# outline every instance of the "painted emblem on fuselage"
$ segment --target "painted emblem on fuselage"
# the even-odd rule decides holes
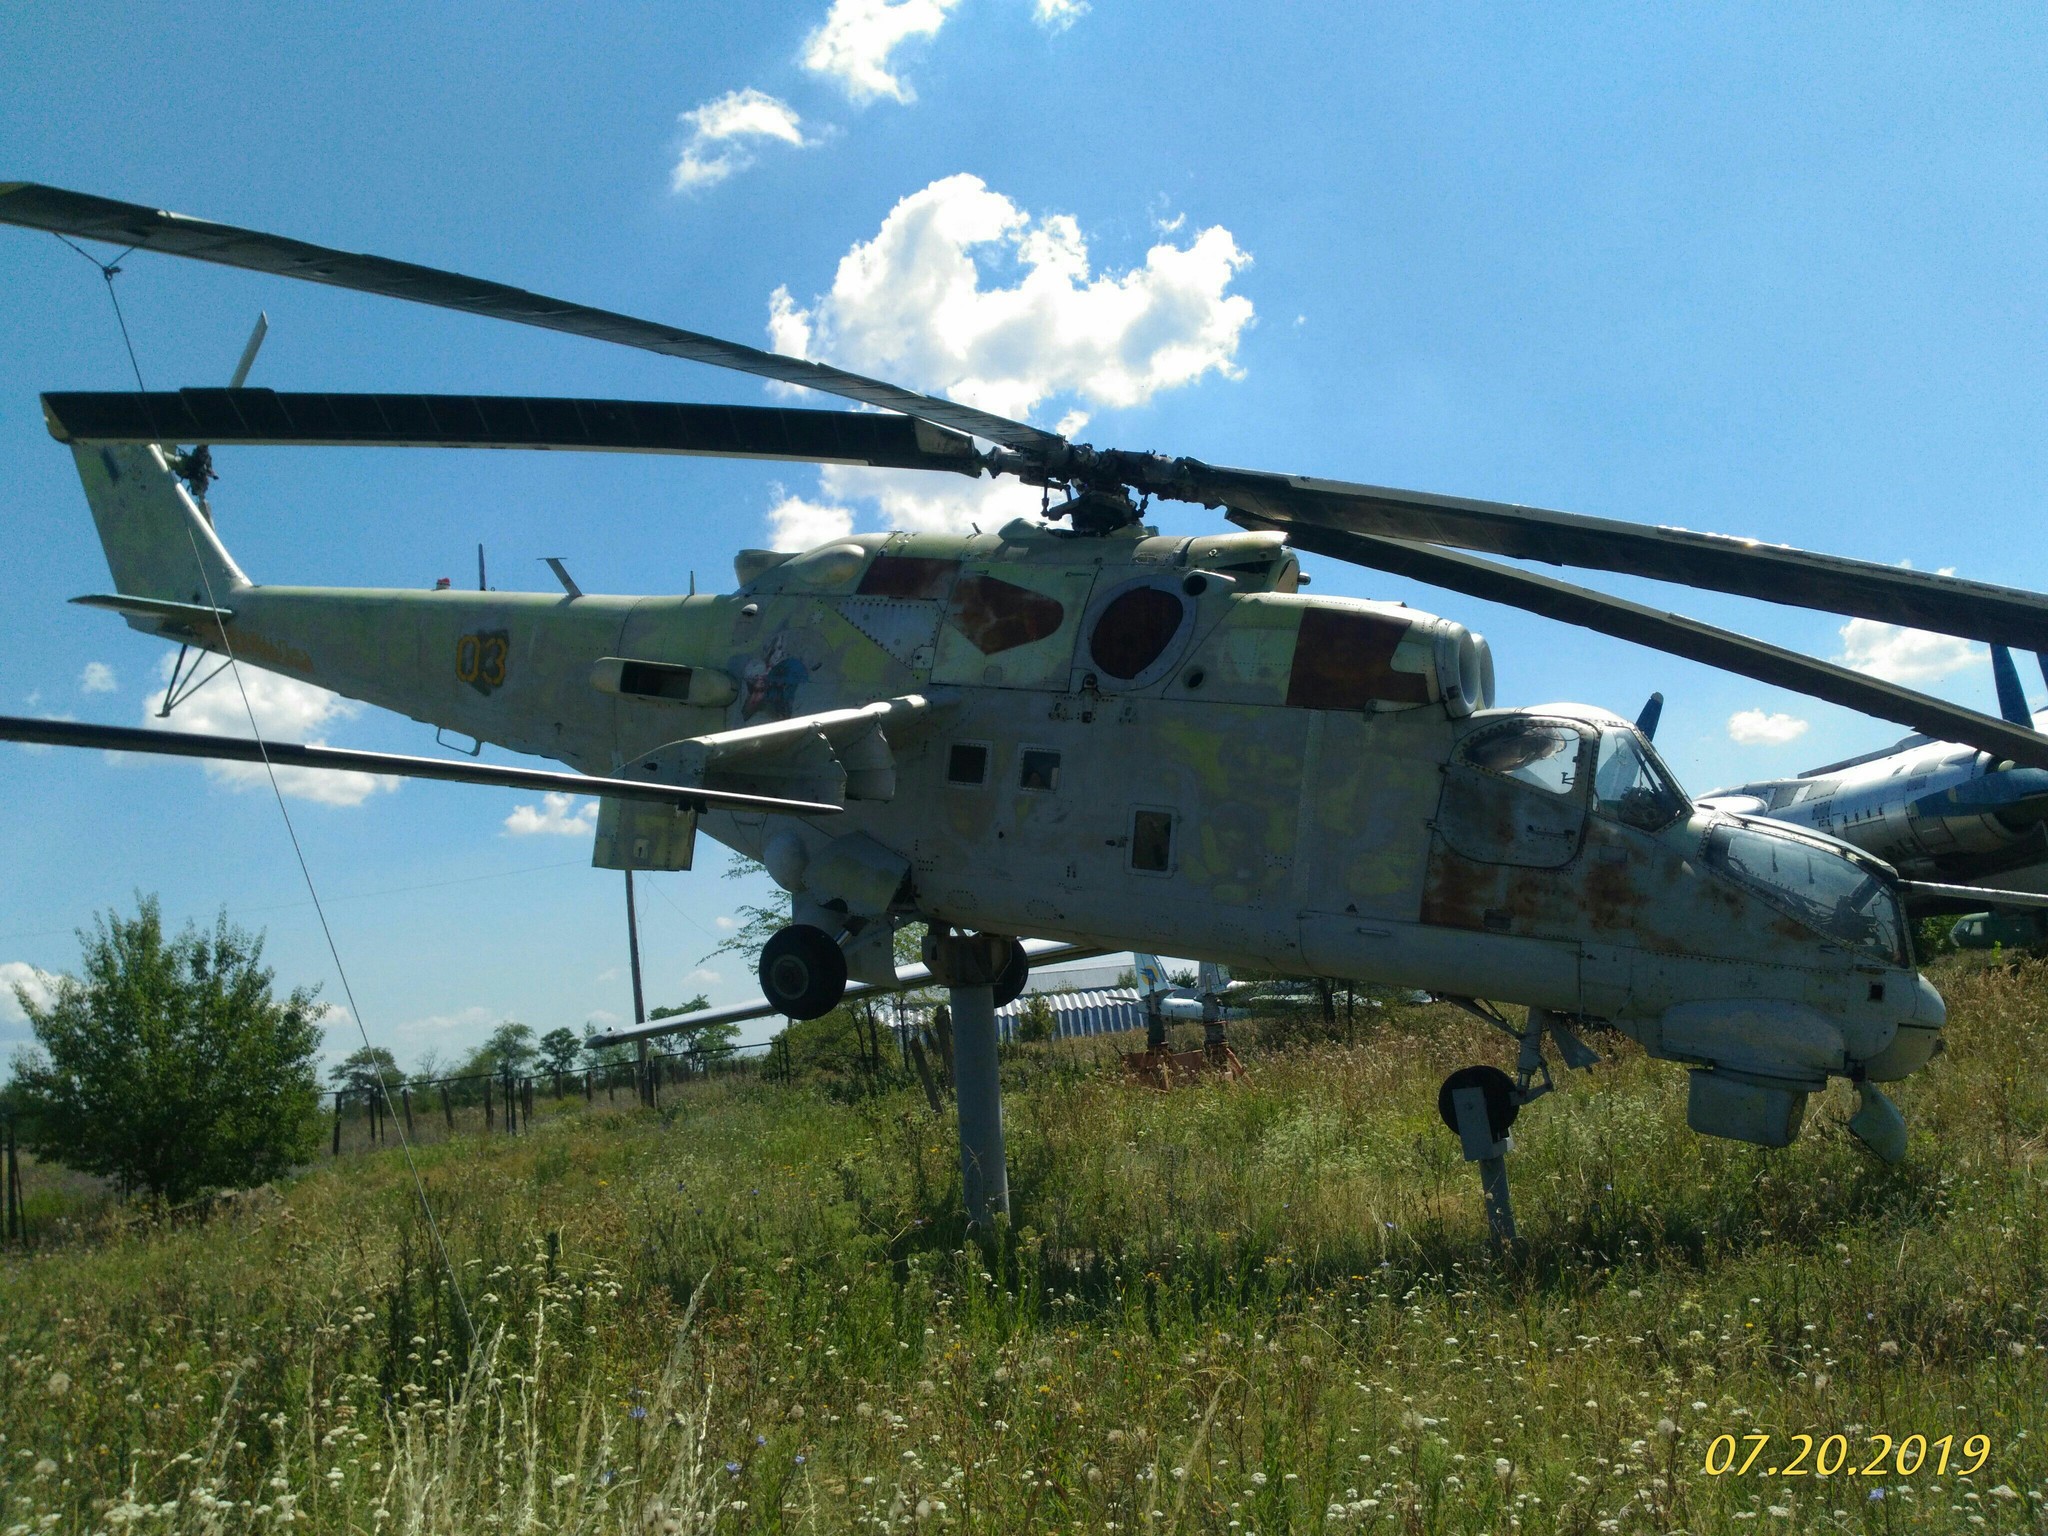
[[[813,672],[811,666],[793,652],[788,634],[785,630],[773,636],[760,654],[746,663],[743,676],[742,720],[751,720],[761,715],[767,720],[787,719],[794,715],[797,693]]]

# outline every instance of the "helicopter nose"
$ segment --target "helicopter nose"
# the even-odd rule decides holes
[[[1899,1019],[1894,1036],[1884,1049],[1862,1063],[1865,1079],[1874,1082],[1896,1081],[1912,1074],[1927,1064],[1943,1048],[1942,1033],[1946,1020],[1946,1006],[1939,993],[1924,976],[1915,975],[1911,1002],[1905,1017]]]

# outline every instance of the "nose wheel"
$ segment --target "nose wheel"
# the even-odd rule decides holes
[[[797,1020],[815,1019],[831,1011],[844,997],[848,975],[845,957],[838,943],[821,929],[798,923],[781,930],[769,939],[761,952],[758,973],[764,997],[775,1010]]]
[[[1544,1009],[1530,1008],[1526,1026],[1518,1031],[1490,1004],[1447,998],[1519,1040],[1518,1073],[1513,1077],[1498,1068],[1482,1065],[1468,1066],[1450,1074],[1440,1086],[1438,1112],[1446,1127],[1460,1138],[1465,1159],[1479,1166],[1491,1240],[1497,1250],[1513,1244],[1517,1237],[1504,1158],[1512,1145],[1509,1133],[1522,1107],[1554,1087],[1542,1042],[1548,1032],[1569,1069],[1590,1069],[1600,1058],[1571,1031],[1563,1018]]]

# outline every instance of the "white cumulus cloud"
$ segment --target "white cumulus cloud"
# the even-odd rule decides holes
[[[1840,631],[1843,650],[1835,662],[1895,683],[1924,683],[1942,679],[1972,664],[1986,654],[1983,648],[1961,638],[1856,617],[1843,625]]]
[[[1739,712],[1730,717],[1727,726],[1728,734],[1733,741],[1745,745],[1784,745],[1803,735],[1810,727],[1806,720],[1784,713],[1767,713],[1761,709],[1751,709]]]
[[[771,549],[782,551],[804,551],[849,535],[853,528],[853,514],[848,508],[784,494],[767,513]]]
[[[787,104],[759,90],[749,88],[728,93],[680,115],[680,120],[690,131],[671,174],[671,189],[679,193],[711,187],[755,163],[753,149],[766,140],[800,148],[816,141],[805,136],[799,114]]]
[[[959,174],[939,180],[897,202],[872,240],[856,244],[840,262],[830,291],[805,308],[782,287],[771,297],[769,332],[773,348],[943,393],[1003,414],[1023,417],[1052,395],[1071,395],[1093,404],[1126,407],[1145,403],[1159,390],[1189,384],[1212,372],[1235,377],[1237,344],[1255,314],[1250,299],[1227,290],[1250,258],[1221,225],[1199,231],[1183,246],[1164,241],[1150,248],[1142,265],[1120,272],[1094,272],[1081,228],[1068,214],[1035,218],[973,175]],[[1012,282],[991,279],[999,267],[1015,274]]]
[[[938,32],[959,0],[834,0],[825,20],[805,41],[800,56],[804,68],[834,80],[852,102],[863,103],[885,97],[904,104],[914,99],[914,90],[893,70],[892,55],[911,40],[931,37]]]
[[[311,745],[327,745],[323,731],[331,724],[359,717],[363,706],[325,689],[243,664],[219,677],[177,705],[168,720],[157,717],[166,689],[155,690],[144,702],[143,723],[152,728],[179,732],[251,738],[250,715],[252,710],[264,739]],[[274,769],[279,790],[288,796],[337,807],[357,806],[379,791],[396,791],[400,781],[395,777],[357,772],[281,767]],[[261,763],[207,762],[207,777],[236,790],[267,789],[270,779]],[[157,671],[167,687],[174,659],[166,655]]]
[[[1091,9],[1086,0],[1034,0],[1033,19],[1042,29],[1055,34],[1066,31]]]
[[[21,961],[0,962],[0,1023],[17,1026],[27,1024],[27,1014],[22,1008],[17,988],[26,993],[33,1004],[40,1008],[47,1008],[54,998],[60,977]]]
[[[595,834],[599,808],[595,800],[585,800],[565,792],[548,792],[540,806],[525,804],[515,806],[504,822],[507,833],[514,836],[547,835],[590,836]]]
[[[90,694],[114,693],[118,687],[116,676],[111,666],[102,662],[94,661],[88,663],[82,671],[79,681],[80,691]]]
[[[1212,373],[1235,377],[1237,345],[1254,316],[1251,301],[1228,288],[1249,259],[1221,226],[1202,230],[1182,244],[1156,243],[1139,267],[1095,272],[1079,226],[1069,215],[1034,217],[972,175],[956,175],[933,183],[895,205],[872,240],[856,244],[840,262],[830,291],[804,307],[783,286],[770,298],[770,346],[959,398],[1003,414],[1024,417],[1049,400],[1065,406],[1057,430],[1078,433],[1089,419],[1078,404],[1132,406]],[[1042,493],[1011,481],[975,481],[916,472],[826,465],[816,500],[786,496],[770,516],[784,549],[824,527],[815,543],[845,531],[836,520],[851,502],[866,505],[883,526],[921,531],[994,530],[1014,517],[1038,512]]]
[[[918,532],[965,532],[974,527],[992,533],[1017,516],[1036,516],[1045,498],[1041,490],[1010,479],[970,481],[963,477],[910,470],[892,470],[836,465],[821,468],[820,491],[830,499],[868,503],[885,527]]]

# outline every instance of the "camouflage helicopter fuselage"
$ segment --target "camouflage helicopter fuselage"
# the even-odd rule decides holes
[[[704,812],[700,830],[764,864],[793,897],[795,919],[840,935],[856,976],[879,975],[898,921],[1073,940],[1509,1002],[1618,1026],[1656,1054],[1695,1066],[1695,1125],[1774,1144],[1790,1137],[1806,1094],[1834,1075],[1875,1083],[1917,1071],[1937,1048],[1943,1005],[1914,967],[1889,869],[1830,839],[1694,808],[1627,722],[1583,705],[1494,710],[1488,651],[1461,626],[1399,605],[1302,594],[1296,559],[1272,532],[1162,538],[1141,527],[1088,536],[1021,520],[992,535],[857,535],[796,555],[743,552],[733,594],[649,597],[280,587],[247,583],[153,448],[79,444],[73,448],[121,591],[231,609],[224,636],[239,658],[503,747],[589,771],[844,803],[837,817]],[[596,861],[609,867],[687,868],[698,823],[666,808],[606,801]],[[130,614],[137,627],[204,642],[159,617]]]

